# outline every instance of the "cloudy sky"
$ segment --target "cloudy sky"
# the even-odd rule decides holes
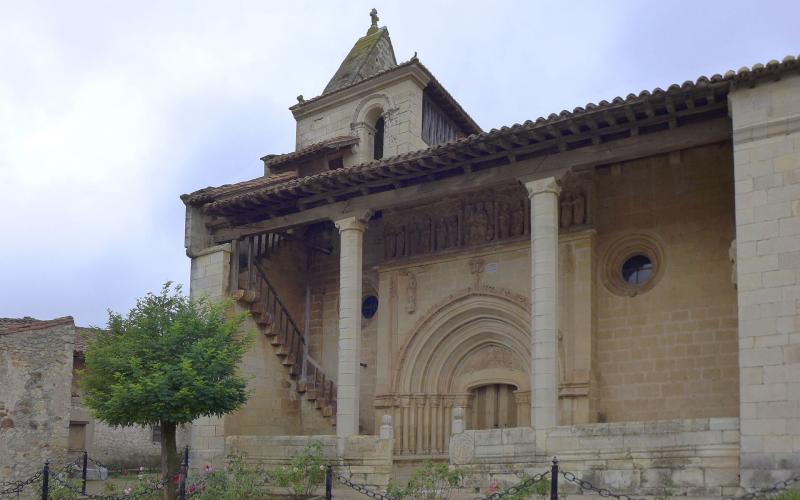
[[[317,96],[357,38],[369,27],[369,9],[378,7],[381,24],[389,27],[398,60],[407,60],[415,53],[485,130],[597,101],[800,53],[799,1],[550,1],[368,1],[185,1],[0,1],[0,302],[0,316],[50,318],[72,314],[79,325],[103,325],[109,309],[126,312],[137,298],[168,280],[187,283],[189,264],[183,249],[183,207],[178,195],[201,188],[260,176],[260,156],[294,149],[294,123],[288,108],[298,95]]]

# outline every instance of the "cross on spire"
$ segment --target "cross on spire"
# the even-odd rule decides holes
[[[370,11],[371,23],[371,28],[376,28],[378,27],[377,23],[378,23],[379,18],[377,14],[377,10],[374,8]]]

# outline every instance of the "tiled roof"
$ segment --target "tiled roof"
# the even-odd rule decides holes
[[[96,330],[92,328],[80,327],[76,327],[76,334],[74,350],[76,352],[85,352],[89,343],[94,340],[96,334]]]
[[[22,326],[30,324],[41,321],[34,318],[28,317],[21,318],[0,318],[0,330],[4,330],[9,328]]]
[[[298,161],[303,160],[321,153],[335,151],[341,148],[355,144],[359,141],[358,137],[349,136],[339,136],[322,141],[308,146],[298,151],[288,153],[280,155],[271,155],[261,158],[264,162],[265,166],[271,168],[294,161]]]
[[[66,316],[50,320],[38,320],[30,317],[16,318],[0,318],[0,335],[48,328],[64,324],[70,324],[74,323],[72,316]]]
[[[465,153],[472,155],[481,150],[493,151],[498,148],[532,147],[541,142],[553,141],[562,142],[590,133],[601,135],[608,130],[607,140],[615,140],[614,130],[623,126],[645,126],[660,117],[673,119],[705,107],[718,113],[721,107],[727,107],[726,99],[731,87],[742,85],[755,85],[758,80],[779,78],[782,74],[800,71],[800,59],[789,55],[781,61],[776,60],[709,77],[701,76],[695,80],[671,85],[665,90],[659,88],[586,105],[513,125],[468,136],[445,144],[384,159],[266,185],[252,184],[252,180],[227,187],[205,189],[182,197],[186,204],[202,206],[211,213],[223,214],[236,211],[240,203],[257,204],[262,208],[272,205],[286,205],[288,200],[305,198],[344,189],[385,177],[391,177],[393,167],[428,169],[455,163],[458,155]],[[231,187],[243,186],[233,194]],[[399,66],[419,63],[413,60]],[[431,161],[441,162],[431,167]]]

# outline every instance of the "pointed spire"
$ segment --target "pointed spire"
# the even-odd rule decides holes
[[[379,18],[377,10],[373,8],[370,13],[371,25],[366,34],[357,41],[325,88],[323,95],[338,89],[358,82],[375,74],[396,67],[397,63],[387,27],[378,27]]]

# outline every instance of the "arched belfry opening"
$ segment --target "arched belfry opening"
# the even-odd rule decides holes
[[[373,159],[378,160],[383,158],[384,154],[385,123],[384,117],[380,116],[375,123],[374,127],[373,146]]]

